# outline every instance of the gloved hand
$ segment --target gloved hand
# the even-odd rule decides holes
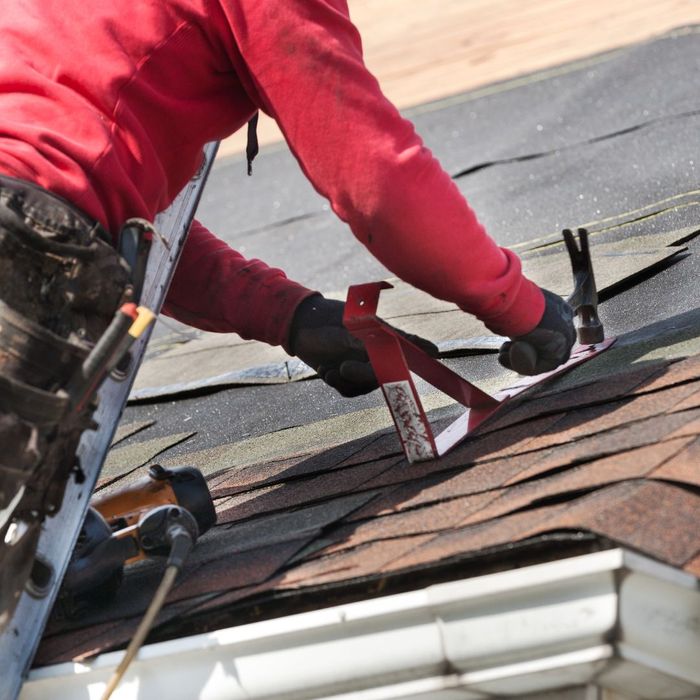
[[[499,362],[505,367],[524,375],[535,375],[555,369],[569,359],[571,349],[576,339],[576,332],[573,322],[574,311],[564,299],[549,291],[542,289],[545,299],[545,310],[539,325],[527,334],[513,338],[502,345],[499,352]]]
[[[367,393],[377,388],[378,384],[363,343],[352,335],[342,324],[343,313],[345,304],[341,301],[329,300],[319,294],[308,298],[301,302],[296,310],[292,321],[287,349],[293,354],[318,372],[323,381],[335,389],[344,397],[353,397]],[[399,331],[409,340],[433,356],[437,356],[438,350],[434,344],[420,337]]]

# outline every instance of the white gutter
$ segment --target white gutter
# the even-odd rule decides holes
[[[700,697],[700,588],[696,578],[620,548],[515,570],[432,586],[424,589],[222,630],[143,647],[113,698],[118,700],[155,698],[197,700],[299,700],[303,699],[366,700],[476,698],[525,694],[591,683],[634,697],[661,699]],[[31,671],[19,700],[97,700],[123,652],[104,654],[87,664],[67,663]]]

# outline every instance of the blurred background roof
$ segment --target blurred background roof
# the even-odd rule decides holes
[[[517,0],[424,0],[417,2],[402,0],[348,0],[351,16],[362,36],[366,63],[378,79],[386,95],[402,110],[517,76],[635,43],[680,26],[700,22],[700,4],[692,0],[587,0],[540,0],[536,3]],[[258,127],[261,145],[276,142],[283,138],[274,123],[263,116]],[[220,157],[240,152],[245,149],[245,132],[240,132],[222,143]]]

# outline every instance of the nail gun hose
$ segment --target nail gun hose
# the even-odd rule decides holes
[[[173,539],[170,555],[166,569],[160,584],[126,651],[124,656],[109,681],[103,693],[101,700],[108,700],[111,696],[144,642],[174,583],[177,575],[187,554],[193,546],[193,541],[186,533],[181,536],[179,532]]]

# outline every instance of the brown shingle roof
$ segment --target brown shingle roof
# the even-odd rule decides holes
[[[334,595],[346,588],[377,592],[387,581],[411,577],[421,570],[502,550],[502,559],[514,561],[519,547],[533,538],[554,533],[592,533],[605,541],[619,544],[700,576],[700,492],[700,355],[679,361],[648,364],[575,388],[558,391],[545,389],[523,400],[442,459],[410,466],[402,457],[396,435],[383,433],[305,456],[220,472],[209,479],[221,518],[216,528],[199,542],[160,620],[198,620],[196,629],[232,623],[226,606],[333,587]],[[107,649],[128,641],[160,574],[160,567],[150,562],[129,573],[114,605],[75,623],[52,623],[40,648],[37,663],[47,664]],[[567,556],[564,542],[559,556]]]

